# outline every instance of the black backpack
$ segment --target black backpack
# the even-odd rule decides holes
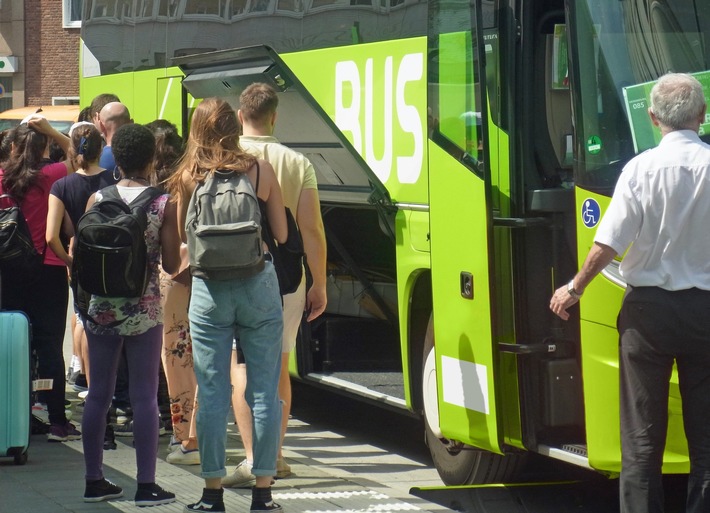
[[[146,207],[163,192],[153,187],[148,187],[128,206],[120,196],[117,187],[113,185],[100,190],[102,199],[94,204],[80,219],[77,225],[72,274],[78,285],[85,293],[108,297],[137,298],[144,294],[149,276],[147,248],[145,234],[148,224]]]
[[[5,205],[9,199],[13,204],[4,208],[0,208],[0,269],[9,272],[20,272],[34,268],[42,263],[43,255],[36,251],[29,228],[17,202],[10,194],[1,194],[0,201]]]
[[[267,216],[266,204],[260,199],[259,203],[262,213],[262,235],[271,253],[279,284],[281,296],[296,292],[302,280],[305,256],[302,237],[295,220],[289,208],[285,207],[288,230],[288,238],[283,244],[279,244],[272,235]]]

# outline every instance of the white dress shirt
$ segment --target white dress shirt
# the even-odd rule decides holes
[[[690,130],[679,130],[666,134],[658,146],[635,157],[624,168],[619,178],[610,204],[596,232],[594,241],[611,247],[620,255],[629,248],[620,265],[621,276],[632,286],[655,286],[668,290],[681,290],[694,287],[710,291],[710,145],[702,142],[696,133]]]

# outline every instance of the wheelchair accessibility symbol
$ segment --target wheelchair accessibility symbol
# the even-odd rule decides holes
[[[601,212],[600,211],[600,207],[596,200],[589,198],[587,198],[582,205],[581,214],[582,221],[587,228],[591,228],[595,227],[598,223],[600,219]]]

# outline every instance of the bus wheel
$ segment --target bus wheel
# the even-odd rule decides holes
[[[505,456],[474,448],[457,441],[446,438],[440,433],[437,400],[436,363],[434,345],[433,320],[430,316],[424,345],[423,362],[422,391],[424,410],[425,439],[435,466],[443,482],[447,485],[457,485],[480,484],[508,482],[521,469],[525,453],[504,455]]]

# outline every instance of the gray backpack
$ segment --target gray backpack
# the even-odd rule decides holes
[[[261,214],[257,197],[246,172],[212,171],[203,183],[197,185],[190,200],[186,220],[186,230],[191,274],[206,280],[224,280],[251,277],[264,269],[264,258],[261,231]],[[257,185],[259,172],[257,163]]]

